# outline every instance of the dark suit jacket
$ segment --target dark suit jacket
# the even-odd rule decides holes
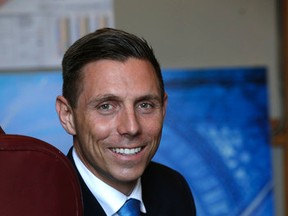
[[[157,163],[151,162],[148,166],[141,178],[142,188],[142,195],[143,201],[145,205],[147,213],[141,215],[152,216],[192,216],[196,215],[196,211],[193,197],[188,185],[185,179],[177,172],[167,167]],[[84,206],[84,216],[106,216],[105,212],[100,205],[97,200],[90,191],[83,180],[76,168],[82,189],[83,200]],[[74,161],[72,157],[72,153],[71,148],[68,154],[68,157],[76,169]]]

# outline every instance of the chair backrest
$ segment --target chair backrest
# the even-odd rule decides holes
[[[1,128],[1,125],[0,128],[0,135],[3,134],[5,134],[4,130]]]
[[[83,207],[81,195],[80,185],[74,169],[65,155],[53,146],[43,141],[31,137],[18,135],[8,135],[0,132],[0,216],[83,216]]]

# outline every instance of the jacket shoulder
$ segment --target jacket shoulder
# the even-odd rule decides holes
[[[143,175],[141,178],[142,186],[142,191],[144,202],[148,212],[152,212],[156,210],[153,215],[189,215],[191,216],[196,214],[194,199],[192,193],[188,184],[184,177],[178,172],[164,165],[154,162],[150,162]]]

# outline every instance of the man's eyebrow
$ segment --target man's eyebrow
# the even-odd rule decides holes
[[[136,101],[141,101],[150,100],[157,101],[161,103],[162,102],[161,98],[157,95],[151,95],[153,94],[149,95],[151,94],[147,95],[141,96],[136,99]]]
[[[114,100],[119,100],[121,99],[117,96],[112,94],[106,94],[102,95],[99,95],[91,99],[88,103],[90,105],[95,105],[96,103],[100,103],[105,101]]]

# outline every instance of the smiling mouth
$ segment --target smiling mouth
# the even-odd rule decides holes
[[[125,155],[134,155],[138,153],[142,150],[142,147],[138,147],[136,148],[111,148],[111,150],[115,153]]]

